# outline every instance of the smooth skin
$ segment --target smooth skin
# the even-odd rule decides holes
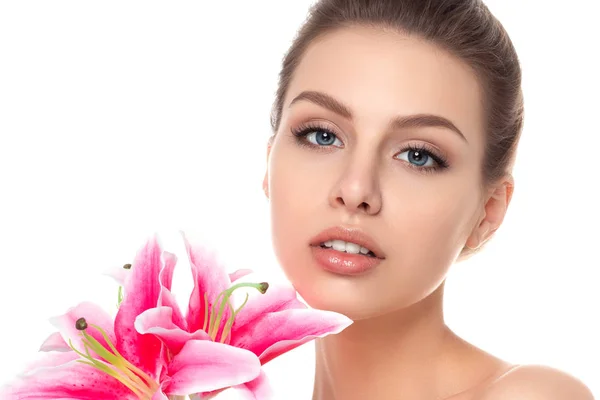
[[[445,325],[443,314],[444,282],[450,267],[461,258],[464,246],[477,249],[500,227],[511,199],[514,183],[510,173],[490,187],[482,187],[481,168],[485,139],[481,86],[469,66],[431,43],[394,32],[364,27],[348,27],[330,33],[311,44],[296,70],[285,98],[280,126],[267,148],[268,166],[262,186],[270,202],[273,245],[278,262],[303,299],[312,307],[340,312],[356,321],[342,333],[317,340],[314,400],[411,399],[451,400],[544,399],[586,400],[594,398],[582,382],[563,372],[543,366],[514,366],[462,340]],[[312,259],[309,240],[329,226],[360,227],[377,242],[387,257],[376,269],[358,277],[340,276],[324,270]],[[457,130],[444,126],[419,126],[398,122],[398,118],[427,114],[446,118]],[[426,146],[430,153],[446,160],[448,168],[436,169],[435,157],[407,149],[408,145]],[[310,133],[302,138],[291,133],[306,128]]]

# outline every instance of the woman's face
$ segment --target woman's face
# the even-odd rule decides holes
[[[483,209],[480,168],[483,152],[482,94],[474,73],[462,62],[429,43],[398,34],[365,28],[347,28],[327,35],[310,45],[295,72],[284,101],[280,126],[269,150],[269,162],[264,184],[270,200],[273,242],[277,259],[300,295],[313,307],[341,312],[356,320],[372,317],[404,308],[428,296],[443,282],[448,270],[480,223]],[[330,227],[357,229],[372,239],[371,249],[378,256],[349,254],[357,245],[326,250],[312,240]]]

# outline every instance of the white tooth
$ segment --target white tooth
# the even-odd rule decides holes
[[[325,242],[324,243],[325,247],[332,247],[332,241],[330,240]]]
[[[354,254],[358,254],[360,250],[360,246],[356,244],[348,242],[346,242],[345,249],[346,252],[349,253]]]
[[[365,255],[369,253],[370,251],[370,250],[366,248],[361,246],[360,248],[360,252],[361,254],[365,254]]]
[[[345,251],[346,247],[346,243],[344,241],[340,240],[333,240],[332,242],[332,246],[334,250],[341,251]]]

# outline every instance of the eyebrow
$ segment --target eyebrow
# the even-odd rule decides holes
[[[434,127],[440,127],[449,129],[456,133],[466,142],[467,140],[463,133],[448,119],[438,115],[430,114],[416,114],[412,115],[394,117],[390,123],[391,127],[396,129],[411,128]],[[291,101],[289,108],[295,103],[301,101],[307,101],[313,103],[329,110],[347,119],[352,120],[353,116],[352,112],[349,107],[333,97],[325,93],[317,91],[303,91]]]

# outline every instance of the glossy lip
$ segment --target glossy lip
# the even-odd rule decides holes
[[[381,259],[385,259],[385,254],[371,237],[359,228],[351,228],[340,226],[334,226],[323,231],[313,238],[310,242],[310,246],[317,247],[322,243],[331,240],[340,240],[357,244],[368,249],[374,253],[376,258]]]
[[[340,275],[347,276],[358,276],[363,275],[374,269],[384,261],[379,258],[357,254],[343,253],[330,248],[325,248],[318,246],[310,246],[311,251],[314,259],[324,270]]]

